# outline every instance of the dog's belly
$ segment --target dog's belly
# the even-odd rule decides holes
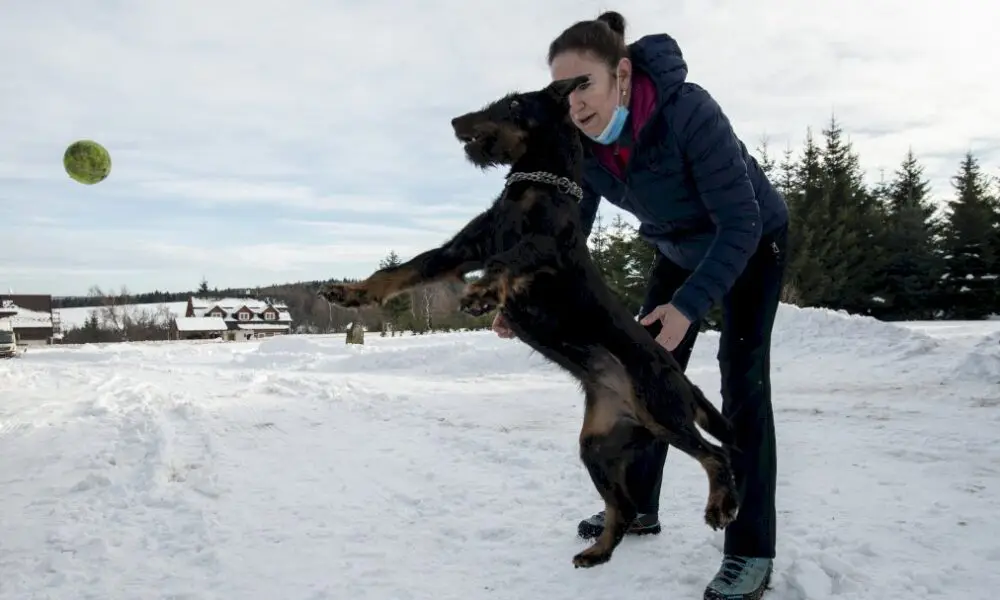
[[[611,317],[599,307],[584,300],[580,296],[558,291],[552,286],[544,286],[548,289],[535,289],[508,300],[502,311],[509,326],[520,340],[550,361],[560,366],[578,379],[582,379],[592,358],[601,347],[599,336],[593,328],[605,329]]]
[[[579,281],[566,278],[554,278],[543,282],[536,280],[530,288],[508,299],[507,304],[501,309],[509,325],[519,339],[540,354],[581,379],[587,374],[590,362],[599,355],[610,354],[616,357],[639,387],[654,390],[665,383],[661,379],[679,368],[668,353],[651,338],[643,327],[616,301],[612,304],[593,291],[595,284],[587,281],[583,286]]]

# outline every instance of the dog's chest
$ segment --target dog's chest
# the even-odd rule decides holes
[[[518,244],[519,241],[523,239],[523,228],[505,222],[500,224],[494,229],[491,241],[490,254],[496,254],[509,250]]]
[[[492,251],[496,253],[511,249],[531,233],[533,228],[529,206],[517,199],[505,198],[499,207],[499,218],[495,220],[495,224],[492,234]]]

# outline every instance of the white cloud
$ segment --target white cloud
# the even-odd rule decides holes
[[[283,3],[171,0],[118,3],[83,0],[70,4],[42,1],[6,3],[0,27],[0,117],[0,235],[17,237],[17,252],[0,259],[0,286],[40,292],[81,293],[92,283],[141,289],[194,286],[200,278],[236,284],[367,274],[390,248],[410,255],[450,233],[492,200],[502,175],[481,173],[465,162],[447,121],[509,90],[546,84],[545,50],[553,37],[574,21],[613,7],[629,19],[629,37],[666,30],[678,39],[689,62],[690,76],[720,100],[745,142],[753,148],[766,133],[774,151],[800,147],[808,126],[817,133],[836,112],[873,179],[881,166],[891,174],[910,145],[924,162],[940,196],[950,195],[949,179],[965,149],[976,150],[992,173],[1000,163],[1000,77],[991,39],[1000,11],[995,3],[967,0],[913,4],[897,0],[798,2],[783,0],[578,2],[514,0],[503,5],[449,0],[425,3],[287,1]],[[98,139],[113,153],[112,177],[98,186],[76,185],[61,171],[64,147],[77,138]]]

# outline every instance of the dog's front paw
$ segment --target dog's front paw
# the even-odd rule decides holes
[[[353,283],[327,283],[320,289],[319,294],[329,302],[336,305],[349,308],[359,307],[378,303],[379,299],[372,296],[363,284]]]
[[[469,285],[460,300],[460,310],[472,316],[477,317],[487,313],[496,308],[498,301],[496,295],[491,286],[484,286],[477,282]]]
[[[609,562],[611,557],[611,553],[605,550],[597,544],[594,544],[573,557],[573,564],[575,568],[591,568]]]

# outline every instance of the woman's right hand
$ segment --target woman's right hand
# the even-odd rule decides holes
[[[491,328],[499,337],[507,339],[514,337],[514,332],[507,326],[506,322],[503,318],[501,313],[498,312],[493,320]]]

